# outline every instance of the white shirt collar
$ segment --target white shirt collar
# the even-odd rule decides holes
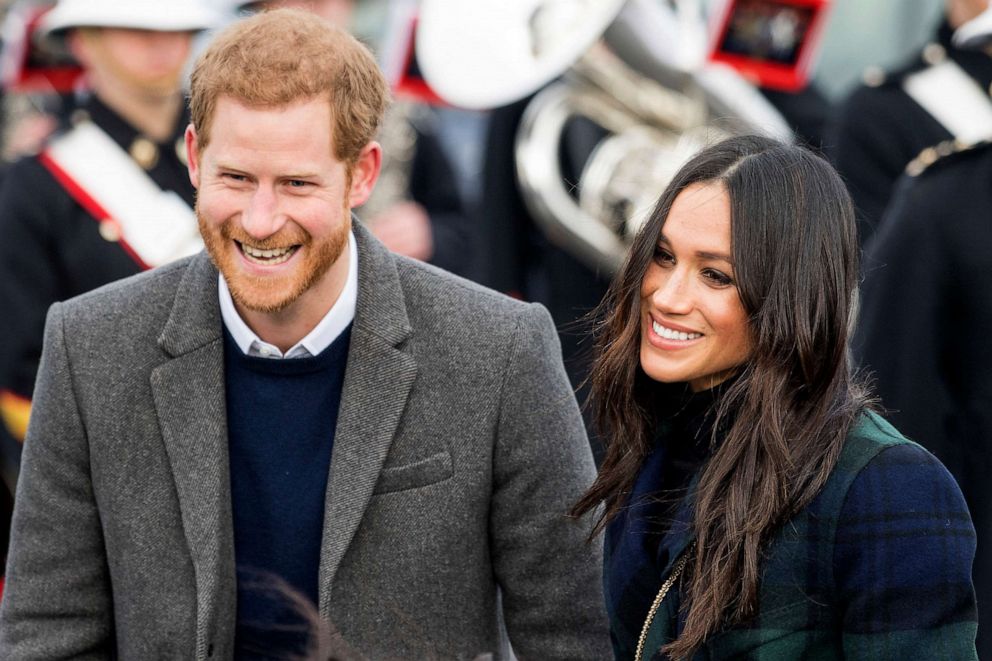
[[[301,340],[284,354],[277,347],[260,339],[243,320],[236,309],[227,284],[221,274],[218,279],[218,291],[221,315],[225,327],[232,336],[240,350],[246,355],[269,358],[291,358],[316,356],[329,346],[347,327],[354,320],[357,303],[358,283],[358,256],[356,244],[353,234],[349,232],[348,248],[349,264],[346,282],[338,299],[327,313],[313,329]]]

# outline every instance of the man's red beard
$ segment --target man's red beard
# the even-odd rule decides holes
[[[319,243],[315,243],[311,235],[294,223],[289,223],[276,234],[261,240],[249,237],[231,217],[218,226],[204,218],[197,203],[196,212],[201,234],[210,257],[224,278],[235,302],[249,310],[265,313],[277,312],[291,305],[323,277],[340,256],[347,244],[350,228],[348,208],[339,229]],[[297,262],[291,272],[285,275],[268,277],[245,274],[239,263],[243,259],[240,248],[236,242],[245,243],[262,251],[294,246],[303,254],[290,257]]]

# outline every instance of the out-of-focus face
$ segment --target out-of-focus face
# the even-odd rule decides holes
[[[91,76],[95,77],[99,83],[122,85],[136,92],[154,95],[173,95],[180,90],[184,68],[191,51],[193,32],[162,32],[145,30],[114,28],[87,28],[79,30],[73,39],[73,51]]]
[[[641,289],[641,328],[640,361],[642,369],[652,379],[666,383],[687,382],[694,391],[710,388],[730,377],[749,357],[751,349],[746,314],[736,288],[731,252],[731,215],[729,198],[723,184],[696,184],[686,188],[675,200],[659,236],[654,257],[643,277]]]
[[[207,250],[227,282],[239,311],[273,314],[291,309],[309,316],[322,315],[336,299],[346,279],[348,265],[344,250],[351,225],[350,209],[366,200],[378,171],[378,144],[368,144],[350,174],[347,165],[333,156],[331,106],[327,99],[313,99],[278,108],[250,108],[231,98],[220,97],[211,120],[209,143],[201,149],[193,126],[187,130],[191,180],[197,189],[196,211]]]

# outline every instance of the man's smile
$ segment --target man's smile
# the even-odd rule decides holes
[[[242,254],[249,261],[255,264],[264,265],[276,265],[281,264],[289,260],[300,247],[300,244],[282,248],[268,249],[260,249],[235,240]]]

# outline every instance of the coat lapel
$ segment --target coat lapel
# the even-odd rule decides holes
[[[353,226],[359,252],[359,290],[326,495],[319,584],[320,613],[325,617],[329,616],[331,589],[334,577],[367,508],[416,376],[416,362],[401,347],[412,333],[394,258],[356,221]]]
[[[235,583],[223,361],[222,325],[217,298],[217,272],[202,252],[190,264],[179,286],[171,314],[159,339],[159,346],[173,358],[152,371],[151,386],[161,429],[176,485],[185,535],[190,549],[196,578],[197,608],[196,650],[198,658],[206,658],[208,642],[219,632],[234,631]]]
[[[666,564],[661,577],[662,582],[666,581],[672,574],[679,559],[695,539],[692,529],[692,515],[700,474],[698,470],[689,483],[686,494],[679,505],[671,525],[659,544],[658,554],[667,556]],[[653,652],[676,637],[682,595],[679,589],[680,579],[671,587],[650,626],[645,641],[645,658],[653,658]]]

